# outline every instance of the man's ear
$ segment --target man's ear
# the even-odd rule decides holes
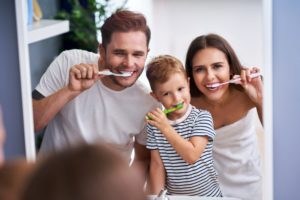
[[[99,44],[98,49],[100,56],[98,62],[99,70],[104,69],[105,67],[105,63],[104,59],[105,61],[105,55],[106,57],[105,53],[105,49],[103,45],[101,44]]]
[[[101,44],[99,44],[98,49],[98,50],[100,54],[100,56],[104,58],[105,56],[105,49],[103,45]]]

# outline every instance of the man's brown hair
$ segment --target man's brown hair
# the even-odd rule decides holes
[[[134,12],[126,10],[119,10],[111,15],[110,17],[106,19],[102,27],[101,28],[102,40],[102,44],[105,49],[106,49],[111,40],[112,34],[116,32],[124,32],[137,31],[141,31],[146,34],[145,35],[147,40],[147,46],[149,45],[151,34],[150,28],[148,27],[146,19],[141,13]]]

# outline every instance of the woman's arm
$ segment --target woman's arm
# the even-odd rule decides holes
[[[150,171],[150,176],[149,181],[150,187],[150,194],[156,195],[159,194],[160,190],[165,188],[165,169],[163,165],[163,163],[159,154],[159,151],[157,150],[151,150],[151,154]]]
[[[257,109],[258,115],[261,122],[263,125],[263,109],[262,105],[263,101],[263,83],[261,77],[262,76],[259,76],[255,78],[251,78],[250,75],[250,74],[255,73],[259,73],[260,71],[260,69],[255,67],[253,68],[249,68],[242,70],[241,75],[241,82],[238,84],[241,84],[249,98]]]

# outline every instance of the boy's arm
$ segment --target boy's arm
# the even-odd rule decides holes
[[[151,120],[147,120],[148,123],[158,128],[164,135],[168,141],[173,147],[176,151],[181,157],[184,160],[188,163],[191,164],[195,163],[200,157],[202,154],[208,142],[208,136],[194,136],[187,140],[181,137],[169,123],[169,122],[166,116],[161,109],[157,109],[148,114],[149,115],[150,115],[152,119]]]
[[[206,136],[196,136],[192,137],[188,140],[187,140],[183,138],[175,131],[173,127],[169,125],[170,126],[160,131],[165,135],[165,136],[168,141],[182,158],[184,160],[188,163],[191,164],[195,163],[200,157],[202,154],[208,142],[208,137]]]
[[[165,169],[163,165],[163,163],[159,154],[159,151],[157,150],[151,150],[151,154],[150,171],[150,178],[149,182],[150,186],[150,194],[157,195],[158,195],[161,190],[165,188]]]

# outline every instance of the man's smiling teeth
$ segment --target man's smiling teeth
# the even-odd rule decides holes
[[[120,71],[121,74],[126,74],[127,76],[131,76],[133,73],[133,71]]]

